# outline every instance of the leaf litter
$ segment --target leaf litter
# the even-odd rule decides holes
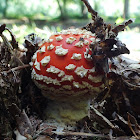
[[[23,44],[26,49],[21,51],[18,46],[16,39],[11,30],[7,28],[5,24],[0,26],[0,35],[3,41],[0,44],[0,61],[1,59],[0,68],[0,113],[0,139],[16,139],[16,135],[20,139],[40,140],[63,139],[61,140],[70,139],[76,140],[97,138],[98,139],[125,140],[129,139],[131,140],[140,139],[140,101],[140,62],[131,60],[120,55],[121,54],[130,53],[126,46],[117,37],[118,33],[124,30],[126,26],[134,21],[131,19],[117,26],[116,25],[106,24],[96,11],[93,10],[87,0],[82,0],[85,4],[92,16],[92,22],[82,28],[96,34],[96,38],[100,40],[98,43],[89,45],[92,49],[92,56],[97,70],[103,69],[105,73],[105,82],[107,86],[106,90],[101,93],[91,104],[90,118],[87,117],[77,123],[77,130],[71,131],[57,132],[55,127],[52,128],[42,120],[42,111],[47,105],[43,103],[48,101],[41,95],[41,92],[34,84],[31,79],[31,71],[29,63],[33,54],[39,48],[39,44],[44,40],[33,33],[25,37],[25,41]],[[2,34],[6,29],[12,37],[10,41]]]

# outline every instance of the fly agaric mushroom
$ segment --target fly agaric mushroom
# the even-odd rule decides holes
[[[47,120],[51,121],[55,120],[56,123],[60,125],[64,124],[65,125],[74,125],[75,123],[88,115],[90,100],[94,97],[99,93],[104,90],[104,86],[103,79],[104,76],[102,72],[95,71],[95,67],[91,55],[91,51],[89,45],[92,43],[98,42],[100,40],[97,38],[95,38],[95,35],[89,31],[85,30],[77,29],[69,29],[67,30],[62,30],[61,32],[51,35],[49,39],[44,43],[40,47],[35,53],[32,58],[33,65],[32,68],[32,78],[37,86],[37,87],[41,89],[43,95],[49,99],[46,116],[47,116]]]

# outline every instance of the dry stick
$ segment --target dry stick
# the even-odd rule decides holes
[[[129,99],[126,94],[127,93],[123,91],[122,94],[125,102],[126,108],[129,113],[134,114],[130,103]]]
[[[97,14],[99,14],[95,11],[93,9],[90,5],[88,1],[89,0],[80,0],[83,1],[86,6],[87,7],[89,12],[93,15],[97,17]]]
[[[136,70],[128,68],[126,70],[125,68],[122,72],[122,80],[129,86],[135,88],[140,88],[140,85],[136,85],[131,83],[125,79],[125,72],[129,71],[136,72],[138,71],[139,73],[140,71],[139,69]],[[129,66],[129,65],[128,64],[128,66]]]
[[[100,134],[86,133],[82,132],[71,132],[69,131],[65,132],[61,132],[51,131],[54,133],[58,135],[69,136],[79,136],[92,137],[96,137],[105,138],[109,139],[109,136],[105,136]]]
[[[22,66],[15,67],[7,71],[3,71],[2,73],[6,73],[7,74],[14,71],[23,69],[31,66],[28,64],[26,64]]]
[[[42,133],[48,129],[48,128],[49,127],[45,128],[36,134],[35,135],[34,137],[33,135],[33,140],[34,140]]]
[[[97,137],[110,139],[110,137],[109,136],[105,136],[100,134],[86,133],[82,132],[69,132],[71,131],[64,132],[50,131],[53,133],[57,135],[66,136],[79,136],[92,137]],[[47,128],[49,127],[45,128],[38,133],[33,137],[33,140],[35,139],[42,133],[47,129],[49,129]]]
[[[25,64],[17,57],[16,56],[14,53],[13,48],[9,41],[7,39],[3,34],[0,34],[1,38],[2,38],[5,45],[8,46],[9,52],[23,65]]]
[[[71,131],[64,132],[60,132],[52,131],[54,134],[64,136],[79,136],[92,137],[96,137],[110,139],[110,137],[109,136],[105,136],[100,134],[86,133],[82,132],[69,132]],[[123,139],[129,139],[132,137],[128,137],[123,136],[119,137],[113,137],[112,140],[113,140],[120,139],[118,140]],[[35,140],[41,133],[45,131],[48,127],[44,129],[35,136],[34,135],[33,140]]]
[[[128,125],[130,129],[134,135],[136,139],[140,139],[139,135],[138,137],[137,135],[133,129],[130,121],[130,117],[128,113]]]
[[[89,107],[94,111],[95,115],[96,114],[101,118],[105,121],[103,122],[107,122],[109,126],[113,129],[115,129],[115,126],[109,121],[111,120],[109,120],[104,116],[96,109],[92,106]]]
[[[16,118],[17,120],[18,125],[17,123],[18,127],[18,129],[21,134],[25,134],[23,133],[31,135],[33,132],[33,127],[29,118],[25,111],[26,110],[23,110],[20,115],[21,116]],[[23,130],[22,126],[23,128],[22,124],[24,123],[26,125],[25,127]],[[29,132],[28,133],[24,130],[26,128],[27,130],[27,127]]]

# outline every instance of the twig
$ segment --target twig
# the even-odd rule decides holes
[[[6,73],[7,74],[17,70],[20,70],[31,66],[28,64],[24,65],[16,67],[15,67],[7,71],[0,72],[2,73]]]
[[[140,139],[140,136],[138,136],[132,127],[131,121],[130,118],[132,117],[133,119],[133,117],[129,112],[128,114],[128,125],[129,127],[136,139]]]
[[[18,130],[20,133],[20,134],[25,135],[27,134],[32,135],[33,133],[33,127],[29,118],[24,109],[20,114],[21,115],[16,117],[16,118]]]
[[[33,140],[34,140],[42,133],[48,129],[48,127],[45,128],[39,132],[34,136],[33,135]]]
[[[132,127],[130,122],[129,115],[128,118],[128,125],[130,129],[136,138],[138,138],[138,137]]]
[[[10,33],[12,40],[11,39],[11,44],[13,47],[14,50],[16,48],[17,50],[18,46],[18,42],[16,40],[15,34],[14,36],[12,32],[9,28],[5,27],[5,31],[6,30]]]
[[[109,136],[107,136],[99,134],[88,133],[80,132],[69,132],[71,131],[64,132],[60,132],[52,131],[53,133],[58,135],[69,136],[67,135],[72,136],[79,136],[92,137],[96,137],[105,138],[109,139]]]
[[[111,120],[109,120],[104,116],[96,109],[92,106],[90,106],[90,107],[95,114],[99,116],[97,117],[101,117],[99,118],[101,119],[107,124],[108,124],[109,127],[114,130],[115,129],[116,129],[114,125],[109,121]]]
[[[14,54],[12,45],[10,43],[6,37],[2,34],[0,34],[0,35],[3,40],[4,44],[8,47],[9,51],[12,55]]]
[[[123,90],[122,94],[125,102],[126,108],[129,113],[134,114],[132,110],[132,109],[129,99],[124,91]]]
[[[2,38],[4,43],[8,48],[9,52],[18,60],[21,65],[25,65],[24,64],[18,57],[17,58],[13,50],[13,48],[11,44],[6,37],[7,36],[5,36],[2,34],[0,34],[1,38]]]
[[[140,86],[140,85],[135,85],[137,84],[130,83],[130,81],[127,81],[125,74],[126,73],[128,72],[126,71],[130,72],[128,71],[135,72],[139,73],[140,71],[139,69],[132,69],[128,68],[123,70],[122,71],[122,79],[124,82],[125,83],[130,87],[133,88],[137,89],[138,88],[139,90]],[[127,75],[127,77],[128,77],[128,76]]]
[[[93,9],[90,5],[88,1],[89,0],[80,0],[83,1],[86,6],[88,9],[88,10],[92,15],[97,17],[97,14],[99,14],[95,11]]]
[[[80,132],[69,132],[71,131],[64,132],[50,131],[54,134],[64,136],[79,136],[92,137],[96,137],[105,138],[109,139],[109,136],[107,136],[99,134],[88,133]],[[47,128],[49,127],[45,128],[38,133],[32,138],[35,139],[42,133],[47,129],[49,129]]]

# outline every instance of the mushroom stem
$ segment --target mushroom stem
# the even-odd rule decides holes
[[[88,99],[83,100],[77,99],[78,100],[64,101],[59,101],[53,100],[55,101],[49,100],[48,103],[45,113],[45,118],[49,124],[50,123],[56,125],[60,127],[66,128],[71,127],[70,129],[73,129],[77,122],[87,116],[88,116],[90,107],[90,100]]]

